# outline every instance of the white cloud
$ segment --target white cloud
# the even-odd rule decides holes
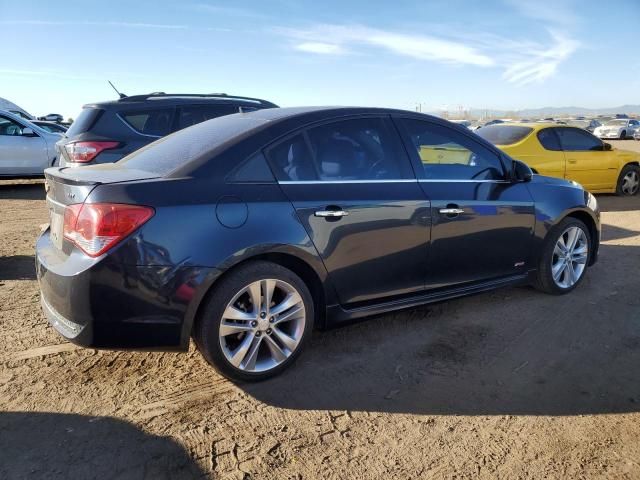
[[[322,25],[315,26],[307,30],[285,29],[277,29],[277,32],[302,42],[293,47],[299,50],[302,45],[330,45],[334,52],[328,52],[326,48],[312,49],[302,49],[315,53],[343,53],[347,51],[347,46],[365,46],[382,48],[395,54],[421,60],[431,60],[449,63],[468,64],[479,66],[489,66],[494,64],[493,60],[489,57],[480,53],[473,47],[460,42],[423,35],[415,35],[398,33],[356,25]]]
[[[319,42],[305,42],[296,45],[293,47],[297,50],[311,53],[329,55],[340,55],[345,53],[345,50],[339,45],[327,43]]]
[[[554,43],[545,49],[538,51],[531,51],[527,58],[517,61],[508,66],[503,75],[506,80],[517,85],[524,85],[536,82],[541,82],[552,76],[556,73],[558,66],[572,54],[581,45],[576,40],[559,33],[551,31],[550,33]]]

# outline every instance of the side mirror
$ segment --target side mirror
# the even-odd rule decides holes
[[[26,127],[22,129],[22,133],[20,134],[23,136],[29,137],[33,137],[37,136],[33,129],[29,127]]]
[[[532,180],[533,172],[529,166],[523,162],[517,160],[513,160],[512,169],[512,179],[517,182],[528,182]]]
[[[607,142],[603,142],[603,150],[605,151],[609,151],[613,150],[613,145]]]

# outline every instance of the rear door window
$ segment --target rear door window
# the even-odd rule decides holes
[[[236,105],[215,104],[217,105],[188,105],[179,108],[177,130],[179,130],[214,118],[240,112],[240,108]]]
[[[533,130],[533,128],[524,126],[506,125],[497,124],[480,128],[476,132],[480,137],[495,145],[510,145],[520,141],[530,134]]]
[[[140,134],[159,137],[167,135],[171,130],[173,115],[173,108],[164,108],[160,109],[153,109],[129,111],[119,113],[120,117],[133,129]]]

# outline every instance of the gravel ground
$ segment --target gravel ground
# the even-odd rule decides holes
[[[292,369],[270,382],[236,387],[211,370],[192,347],[188,354],[114,352],[79,349],[63,341],[48,325],[41,312],[33,262],[34,239],[47,220],[42,184],[32,182],[0,182],[0,426],[0,478],[248,478],[583,478],[640,478],[640,198],[598,197],[603,213],[603,241],[600,260],[577,291],[565,297],[548,297],[529,288],[513,288],[379,317],[337,330],[316,333],[309,349]],[[623,148],[638,148],[640,142],[626,141]]]

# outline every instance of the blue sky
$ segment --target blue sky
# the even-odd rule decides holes
[[[208,1],[69,1],[61,2],[0,0],[0,30],[5,41],[0,56],[0,96],[12,100],[35,115],[57,112],[75,117],[84,103],[112,99],[115,95],[107,84],[108,78],[127,94],[155,91],[178,92],[221,92],[262,97],[283,105],[357,105],[388,106],[411,109],[421,102],[425,110],[466,107],[512,109],[549,106],[607,107],[640,102],[640,0],[598,1],[454,0],[410,1],[318,0]]]

